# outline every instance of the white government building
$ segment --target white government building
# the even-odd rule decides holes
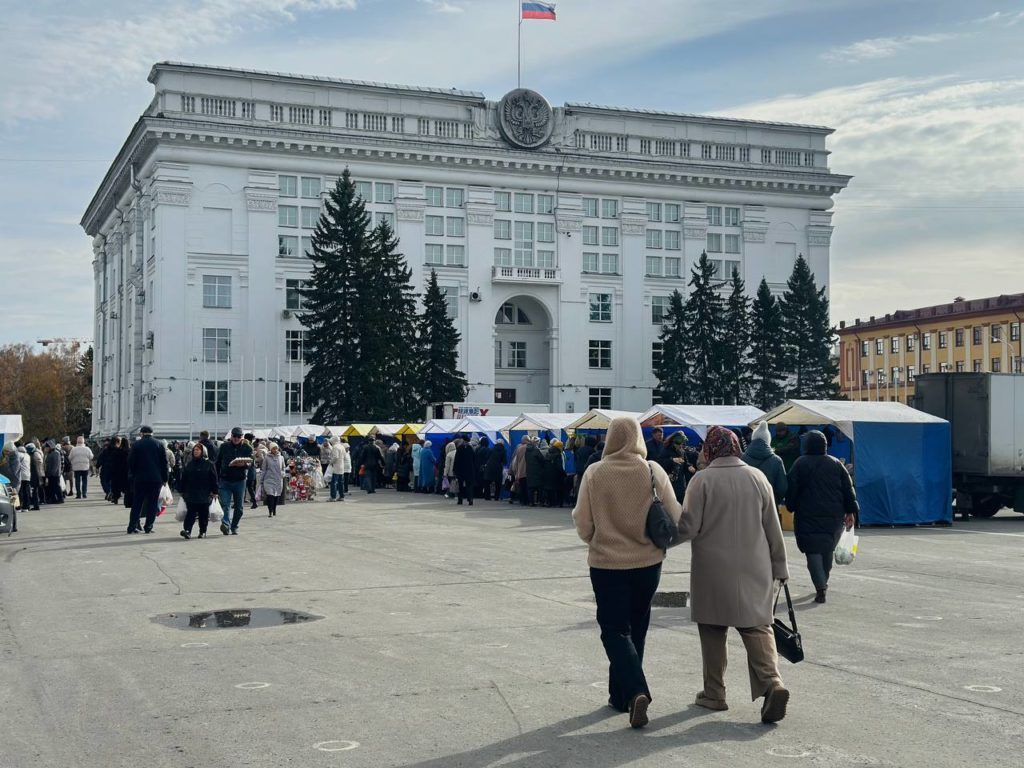
[[[125,433],[147,422],[162,436],[186,436],[192,429],[304,422],[301,302],[296,290],[311,271],[305,254],[325,193],[347,167],[374,217],[392,221],[419,290],[435,269],[461,337],[460,364],[468,376],[471,402],[549,403],[556,412],[584,411],[593,407],[643,411],[659,398],[652,363],[658,352],[659,319],[673,290],[685,291],[691,267],[705,249],[726,277],[736,265],[752,294],[763,277],[780,293],[799,252],[807,258],[819,282],[828,284],[832,199],[851,179],[829,171],[828,128],[570,103],[554,109],[535,91],[515,90],[496,103],[478,93],[163,62],[150,71],[155,97],[137,121],[85,213],[81,225],[93,239],[95,286],[94,435]]]

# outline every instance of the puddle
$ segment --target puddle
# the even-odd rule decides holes
[[[690,592],[682,591],[680,592],[659,592],[655,594],[652,603],[652,607],[687,607]]]
[[[325,617],[297,611],[263,608],[254,608],[186,613],[175,613],[158,615],[151,620],[165,626],[182,629],[214,629],[259,628],[304,623],[318,620]]]

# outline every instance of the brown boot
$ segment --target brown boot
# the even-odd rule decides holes
[[[781,721],[785,716],[788,703],[790,698],[790,694],[788,690],[781,687],[770,689],[765,697],[761,712],[761,721],[764,723],[775,723]]]
[[[715,699],[707,697],[702,689],[697,695],[694,703],[698,706],[715,711],[726,711],[730,708],[724,699]]]

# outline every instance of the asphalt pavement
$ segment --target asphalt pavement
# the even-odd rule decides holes
[[[645,662],[654,697],[649,728],[636,732],[606,706],[606,664],[596,626],[583,546],[572,527],[568,511],[478,501],[472,508],[433,497],[380,492],[341,503],[286,503],[275,519],[248,509],[238,535],[182,540],[172,515],[159,519],[153,535],[125,535],[126,511],[95,499],[19,514],[19,534],[0,540],[0,766],[18,768],[325,766],[436,768],[679,766],[1021,766],[1024,730],[1024,516],[1009,512],[952,528],[864,529],[856,563],[835,568],[827,605],[819,606],[791,534],[786,535],[807,661],[781,668],[793,696],[787,718],[776,727],[760,724],[758,704],[750,702],[742,644],[730,637],[729,712],[713,713],[690,705],[702,682],[698,639],[687,608],[656,608]],[[239,623],[253,609],[277,609],[292,623],[261,628],[174,628],[153,619],[206,624]],[[686,545],[669,553],[660,591],[688,590],[689,551]]]

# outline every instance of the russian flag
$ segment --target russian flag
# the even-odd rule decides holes
[[[522,19],[551,20],[556,20],[555,4],[550,2],[539,2],[535,1],[527,2],[525,0],[522,4]]]

